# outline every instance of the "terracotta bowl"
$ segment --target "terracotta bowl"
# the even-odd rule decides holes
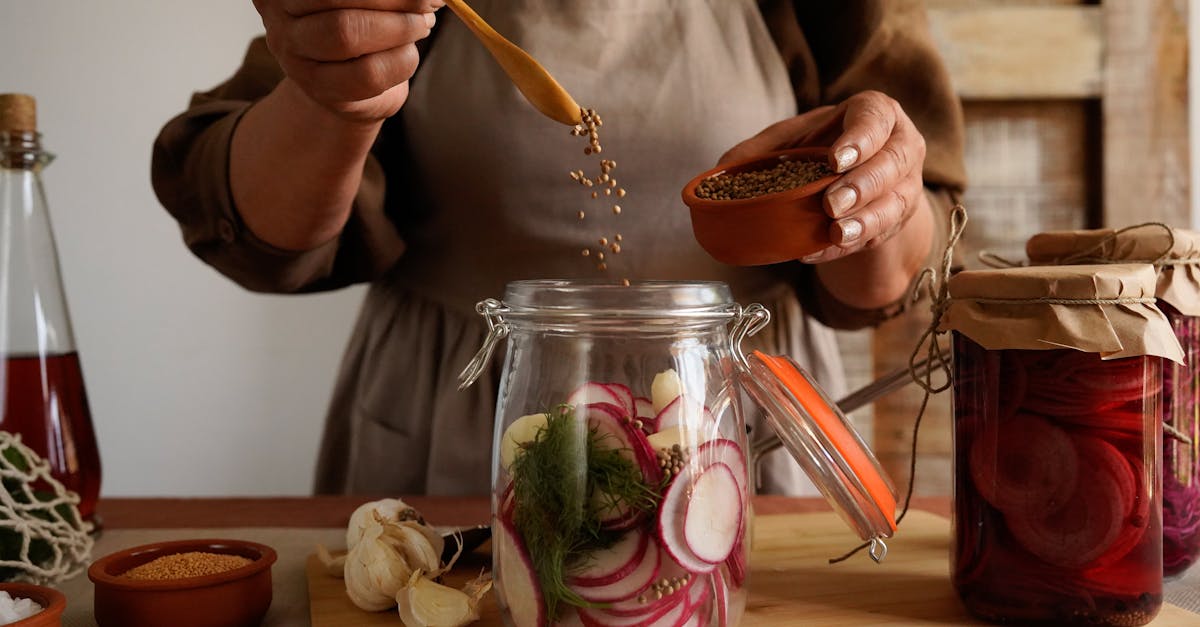
[[[272,602],[271,566],[276,560],[276,551],[265,545],[237,540],[215,539],[199,539],[148,544],[113,553],[94,562],[88,570],[88,576],[95,585],[94,610],[96,622],[102,627],[250,627],[259,625]],[[162,556],[193,551],[243,556],[252,560],[251,564],[218,574],[171,580],[132,580],[120,576],[125,572]]]
[[[61,618],[66,606],[66,598],[62,593],[52,588],[26,583],[0,583],[0,590],[6,591],[14,598],[29,598],[43,607],[42,611],[25,619],[10,624],[6,627],[61,627]]]
[[[731,200],[709,200],[698,197],[695,192],[700,183],[714,176],[769,169],[785,161],[819,161],[830,164],[829,149],[820,147],[808,147],[780,151],[712,169],[699,175],[687,184],[682,193],[684,203],[690,208],[694,234],[701,246],[718,261],[733,265],[749,266],[779,263],[803,258],[833,245],[828,236],[832,221],[825,213],[822,201],[824,191],[841,175],[831,175],[797,188],[747,199]]]

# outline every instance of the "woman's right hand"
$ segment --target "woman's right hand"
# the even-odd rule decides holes
[[[350,121],[372,123],[394,115],[404,103],[408,94],[408,80],[416,70],[419,60],[415,43],[429,35],[435,22],[434,12],[444,4],[442,0],[253,0],[265,26],[268,47],[288,77],[306,95],[321,106]]]

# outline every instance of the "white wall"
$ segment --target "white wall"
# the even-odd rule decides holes
[[[250,0],[117,0],[97,2],[74,0],[0,0],[0,92],[26,92],[38,97],[45,146],[59,158],[44,174],[67,292],[101,448],[105,495],[199,495],[306,494],[309,489],[323,414],[342,349],[362,294],[358,288],[316,297],[276,297],[248,294],[199,262],[182,246],[176,226],[157,203],[149,183],[151,143],[164,122],[183,109],[192,91],[210,88],[234,72],[249,40],[263,29]]]

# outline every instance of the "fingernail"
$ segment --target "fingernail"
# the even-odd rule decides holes
[[[835,222],[835,228],[837,229],[839,237],[837,243],[844,244],[852,242],[860,238],[863,232],[863,225],[858,219],[847,219]]]
[[[837,150],[834,155],[837,167],[837,172],[841,173],[853,166],[858,161],[860,153],[857,148],[850,146],[846,146]]]
[[[817,253],[804,257],[800,260],[804,263],[813,263],[820,260],[823,254],[824,253]]]
[[[436,16],[434,12],[424,13],[425,20],[429,28],[432,29],[436,23]]]
[[[838,217],[854,206],[857,201],[857,193],[855,189],[848,185],[841,185],[832,190],[827,193],[827,198],[829,205],[834,217]]]

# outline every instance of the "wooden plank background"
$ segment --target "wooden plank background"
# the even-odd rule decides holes
[[[1153,220],[1189,227],[1189,162],[1187,108],[1187,0],[1104,0],[1098,3],[1063,0],[927,0],[931,26],[963,102],[967,121],[966,160],[971,183],[964,200],[971,219],[958,257],[966,267],[979,267],[975,254],[984,249],[1020,259],[1026,238],[1042,230],[1118,226]],[[875,331],[841,334],[852,388],[905,365],[915,339],[929,322],[928,309],[921,307]],[[912,386],[855,415],[855,422],[870,435],[879,457],[902,491],[908,480],[913,421],[922,396],[918,387]],[[948,393],[932,399],[920,433],[915,492],[926,496],[951,493],[951,425]]]

